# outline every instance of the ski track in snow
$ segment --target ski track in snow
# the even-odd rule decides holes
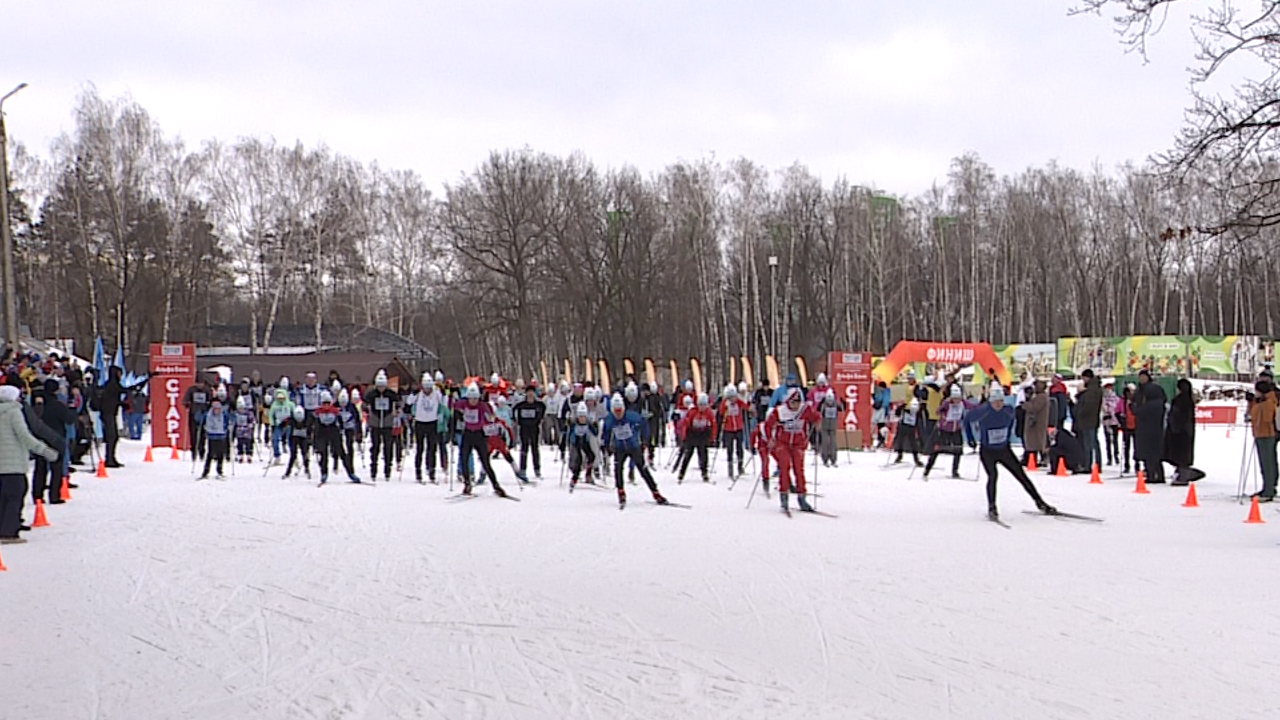
[[[985,520],[982,485],[906,482],[910,467],[880,472],[883,456],[842,454],[839,469],[822,468],[823,505],[842,518],[784,520],[771,497],[742,509],[751,488],[676,482],[670,471],[656,472],[662,490],[693,511],[618,512],[612,494],[574,493],[552,481],[527,489],[519,505],[483,496],[470,504],[442,503],[448,487],[384,481],[376,492],[243,472],[224,483],[193,483],[185,463],[141,464],[141,447],[125,444],[126,468],[101,481],[81,474],[75,501],[48,509],[54,527],[35,532],[29,545],[3,549],[10,572],[0,575],[6,622],[0,638],[0,700],[6,717],[42,719],[231,718],[346,720],[393,718],[593,719],[752,718],[1268,718],[1280,621],[1274,620],[1276,531],[1241,523],[1248,508],[1235,501],[1242,432],[1230,441],[1210,430],[1201,434],[1200,510],[1182,509],[1183,489],[1152,486],[1152,496],[1133,495],[1131,480],[1089,487],[1087,478],[1032,475],[1046,497],[1065,510],[1107,516],[1106,524],[1064,523],[1017,513],[1031,504],[1012,478],[1001,481],[1000,507],[1015,529],[996,533]],[[973,474],[977,460],[965,455],[962,472]],[[547,478],[560,475],[551,458]]]

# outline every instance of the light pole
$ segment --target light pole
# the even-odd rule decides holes
[[[771,311],[772,321],[771,344],[770,352],[776,359],[778,356],[777,350],[778,344],[778,323],[776,289],[776,272],[778,264],[778,258],[775,254],[768,256],[768,265],[770,270],[771,286]]]
[[[4,123],[3,102],[26,87],[26,82],[20,84],[0,99],[0,239],[3,268],[5,321],[5,332],[7,341],[11,344],[15,352],[19,352],[20,344],[16,305],[16,290],[14,276],[14,252],[8,204],[8,191],[9,179],[7,165],[7,140]]]

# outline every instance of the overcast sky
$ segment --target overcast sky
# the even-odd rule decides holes
[[[71,129],[74,97],[91,83],[107,98],[130,93],[170,135],[181,135],[191,147],[213,137],[272,136],[283,142],[325,143],[337,152],[388,167],[413,168],[434,186],[473,170],[491,150],[526,146],[558,154],[580,150],[602,167],[631,164],[652,172],[677,159],[747,157],[775,170],[799,161],[829,181],[840,175],[896,193],[918,193],[945,177],[951,157],[974,150],[1003,175],[1053,160],[1079,168],[1141,159],[1170,145],[1187,103],[1191,39],[1182,22],[1166,30],[1154,47],[1150,65],[1122,49],[1107,19],[1066,16],[1072,0],[797,0],[515,1],[345,0],[10,0],[4,12],[0,94],[23,80],[31,86],[5,104],[10,135],[43,154],[52,138]]]

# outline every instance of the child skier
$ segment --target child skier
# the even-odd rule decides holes
[[[569,454],[569,467],[571,472],[570,493],[574,490],[585,464],[586,480],[589,484],[594,484],[593,468],[598,463],[600,456],[599,440],[591,423],[589,411],[584,402],[580,402],[574,410],[574,422],[566,433],[566,442]]]
[[[794,485],[800,511],[813,512],[806,499],[806,482],[804,474],[804,458],[808,445],[808,436],[813,426],[820,420],[820,416],[813,406],[804,403],[799,387],[787,388],[785,399],[770,412],[765,423],[765,435],[768,439],[768,446],[779,466],[779,494],[782,511],[789,513],[789,488]]]
[[[325,390],[320,393],[320,404],[314,412],[315,442],[318,455],[318,464],[320,472],[320,484],[325,484],[328,478],[330,457],[340,459],[351,483],[361,483],[360,479],[355,473],[352,457],[345,452],[343,446],[343,426],[342,411],[334,405],[331,391]]]
[[[959,467],[963,451],[962,423],[965,415],[973,407],[963,398],[961,386],[953,383],[949,393],[949,397],[940,403],[937,429],[923,475],[927,480],[939,454],[953,454],[951,478],[960,479]]]
[[[998,467],[1002,466],[1014,476],[1030,496],[1042,513],[1050,515],[1058,514],[1057,510],[1044,501],[1009,446],[1013,431],[1015,420],[1014,410],[1006,405],[1003,388],[996,386],[991,389],[987,403],[971,411],[964,416],[962,423],[964,433],[971,443],[977,442],[980,446],[980,458],[987,475],[988,519],[999,521],[996,498]]]
[[[912,398],[909,402],[897,408],[898,422],[897,431],[894,440],[894,449],[898,452],[893,464],[898,464],[902,462],[904,452],[911,452],[917,468],[924,466],[919,457],[922,444],[920,433],[921,429],[920,404],[918,398]]]
[[[242,395],[237,399],[238,407],[235,417],[235,433],[237,444],[237,462],[250,463],[254,452],[255,428],[255,419],[253,409],[253,402],[251,396]]]
[[[603,434],[604,442],[612,448],[615,461],[614,473],[620,508],[624,508],[626,503],[626,494],[623,481],[623,468],[628,460],[638,470],[651,492],[655,502],[663,506],[669,502],[659,493],[656,483],[645,462],[642,450],[642,438],[648,433],[648,426],[644,419],[634,410],[628,411],[623,396],[615,394],[610,401],[611,413],[605,420]]]
[[[704,482],[709,482],[710,470],[708,460],[708,453],[711,440],[716,434],[716,417],[709,407],[709,401],[705,392],[697,395],[697,407],[686,413],[682,421],[686,446],[690,449],[685,454],[678,473],[678,482],[682,483],[688,467],[695,451],[698,457],[699,467]]]
[[[301,456],[301,464],[306,477],[310,480],[309,455],[311,444],[311,424],[307,419],[305,410],[302,406],[294,405],[291,416],[286,425],[290,440],[290,456],[283,479],[289,479],[296,460]]]
[[[837,449],[836,432],[840,417],[844,410],[843,404],[839,401],[834,392],[828,391],[821,393],[815,390],[814,395],[822,399],[813,403],[821,417],[820,423],[817,434],[818,442],[818,450],[824,466],[836,467],[838,453]]]
[[[728,474],[731,479],[735,477],[735,453],[737,460],[737,477],[743,476],[745,468],[744,447],[744,437],[747,415],[751,406],[746,401],[742,400],[736,387],[728,384],[724,390],[724,397],[720,404],[719,414],[722,429],[722,445],[726,450]]]
[[[528,484],[527,476],[517,464],[509,449],[507,438],[511,436],[512,429],[508,419],[503,417],[499,412],[486,404],[482,403],[486,407],[487,421],[484,427],[484,432],[487,442],[487,452],[490,457],[494,454],[501,456],[510,464],[518,480],[523,484]],[[498,394],[499,408],[508,410],[505,414],[509,417],[510,412],[502,396]]]
[[[764,494],[768,498],[769,462],[770,453],[768,446],[768,440],[765,434],[765,428],[768,415],[772,411],[768,411],[764,420],[756,423],[752,432],[751,445],[760,462],[761,470],[761,483]]]
[[[234,421],[224,409],[222,400],[215,397],[205,418],[204,429],[208,445],[208,451],[205,457],[203,472],[200,479],[208,479],[211,462],[216,462],[217,477],[223,480],[223,462],[229,458],[229,436],[232,431]]]

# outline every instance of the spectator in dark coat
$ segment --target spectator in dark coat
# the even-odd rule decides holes
[[[59,384],[56,379],[50,378],[45,381],[42,391],[36,394],[34,400],[41,420],[51,433],[57,436],[59,443],[46,443],[59,452],[65,447],[67,426],[76,422],[76,414],[59,397]],[[60,459],[55,462],[49,462],[45,458],[37,456],[32,484],[32,501],[44,499],[47,490],[47,502],[54,504],[61,503],[61,479],[67,475],[64,463],[65,455],[60,452]]]
[[[1177,469],[1172,485],[1183,486],[1204,477],[1204,473],[1192,467],[1194,463],[1194,447],[1196,430],[1195,415],[1195,402],[1190,381],[1181,378],[1177,384],[1177,393],[1171,403],[1164,435],[1164,450],[1163,459]]]
[[[1101,466],[1103,462],[1098,434],[1101,417],[1102,391],[1099,380],[1091,369],[1087,369],[1081,374],[1085,384],[1075,398],[1073,426],[1075,434],[1079,437],[1087,456],[1087,463],[1090,468],[1094,465]]]
[[[1165,482],[1162,464],[1165,408],[1165,396],[1163,390],[1157,383],[1147,381],[1139,390],[1143,401],[1133,409],[1136,421],[1134,452],[1135,460],[1141,462],[1146,472],[1146,481],[1150,484],[1161,484]]]

